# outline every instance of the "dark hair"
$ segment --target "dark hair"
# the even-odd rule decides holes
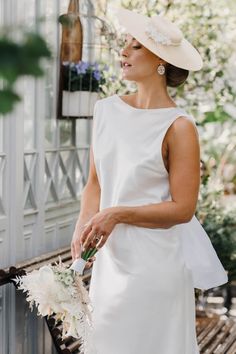
[[[187,78],[189,74],[189,71],[185,69],[177,67],[169,63],[167,63],[166,66],[166,85],[171,87],[175,87],[179,86],[184,83]]]

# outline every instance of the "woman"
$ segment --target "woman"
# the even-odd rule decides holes
[[[186,80],[189,71],[201,70],[202,60],[197,50],[184,38],[182,33],[175,24],[160,16],[150,18],[128,10],[120,9],[118,18],[127,31],[125,47],[121,51],[123,79],[137,82],[137,90],[135,94],[123,96],[114,95],[98,101],[95,107],[89,178],[82,195],[81,211],[72,240],[72,259],[79,257],[81,249],[97,245],[99,249],[93,267],[89,293],[94,307],[94,342],[97,354],[199,354],[195,330],[195,312],[194,287],[205,289],[227,282],[227,276],[204,230],[194,215],[198,196],[200,180],[200,156],[198,135],[194,119],[176,104],[168,94],[167,86],[178,86]]]

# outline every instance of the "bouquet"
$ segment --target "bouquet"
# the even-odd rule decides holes
[[[46,265],[23,276],[15,278],[14,282],[16,283],[18,289],[27,292],[26,300],[29,302],[30,309],[32,310],[35,303],[38,311],[38,316],[46,316],[55,315],[56,322],[62,322],[62,337],[70,336],[81,339],[81,348],[84,352],[92,350],[92,331],[93,327],[91,314],[93,310],[87,289],[84,286],[81,276],[85,267],[87,260],[94,255],[99,250],[95,247],[82,252],[81,257],[73,262],[70,268],[62,263],[60,256],[59,263]]]

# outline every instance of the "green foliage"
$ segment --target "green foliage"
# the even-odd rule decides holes
[[[120,0],[121,6],[152,16],[152,15],[159,14],[166,16],[180,27],[183,32],[185,37],[198,49],[203,59],[204,64],[202,70],[195,72],[191,72],[187,80],[184,85],[177,88],[168,88],[171,95],[180,106],[187,107],[189,112],[200,122],[205,120],[205,114],[218,111],[224,113],[224,107],[226,103],[234,104],[236,98],[235,79],[235,74],[236,64],[234,56],[236,48],[236,19],[235,12],[236,8],[235,1],[229,0],[226,5],[225,0],[209,0],[206,7],[206,0],[177,0],[173,1],[159,0]],[[126,83],[127,93],[136,90],[136,86],[132,83]],[[211,121],[222,121],[222,114],[211,115]],[[118,32],[117,45],[117,52],[120,48],[119,41],[120,34]],[[229,115],[227,118],[232,119]]]
[[[0,114],[5,114],[10,112],[14,107],[14,105],[21,99],[14,89],[14,85],[18,78],[25,75],[29,75],[35,77],[39,77],[43,75],[43,70],[41,66],[41,58],[51,58],[51,53],[44,39],[38,33],[26,33],[21,43],[16,42],[6,36],[0,37],[0,78],[3,82],[3,87],[0,91]]]
[[[8,113],[13,110],[15,104],[20,101],[20,99],[19,95],[18,95],[11,90],[7,89],[3,89],[5,90],[0,90],[0,113],[4,114]]]
[[[63,89],[67,91],[80,91],[101,92],[101,85],[105,85],[106,80],[104,74],[108,69],[106,65],[102,65],[97,63],[92,63],[81,61],[77,62],[79,63],[67,62],[63,63]]]
[[[223,108],[224,107],[218,107],[214,110],[216,111],[209,111],[205,113],[204,118],[201,122],[202,125],[206,124],[204,123],[214,122],[218,122],[222,123],[228,120],[230,120],[230,115],[225,112]]]
[[[205,167],[209,175],[216,180],[220,180],[224,188],[225,194],[236,194],[236,126],[234,120],[225,119],[222,112],[222,122],[218,121],[218,122],[211,121],[211,115],[207,116],[208,122],[204,122],[204,126],[200,126],[199,129],[201,143],[201,156],[205,164]]]
[[[205,184],[201,184],[200,195],[196,215],[199,220],[208,234],[215,249],[223,265],[228,272],[229,280],[236,280],[236,208],[231,206],[227,208],[223,200],[224,195],[222,185],[218,183],[210,177],[206,179]]]

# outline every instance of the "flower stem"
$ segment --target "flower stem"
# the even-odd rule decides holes
[[[96,253],[98,250],[95,246],[94,248],[90,249],[90,251],[88,257],[89,258],[93,257]]]
[[[95,248],[90,248],[87,250],[83,252],[82,251],[81,258],[82,258],[87,261],[88,259],[89,258],[93,256],[97,251],[97,250],[96,246]]]
[[[88,250],[83,251],[81,255],[81,258],[85,260],[89,259],[88,258],[88,253],[90,249],[86,249]]]

